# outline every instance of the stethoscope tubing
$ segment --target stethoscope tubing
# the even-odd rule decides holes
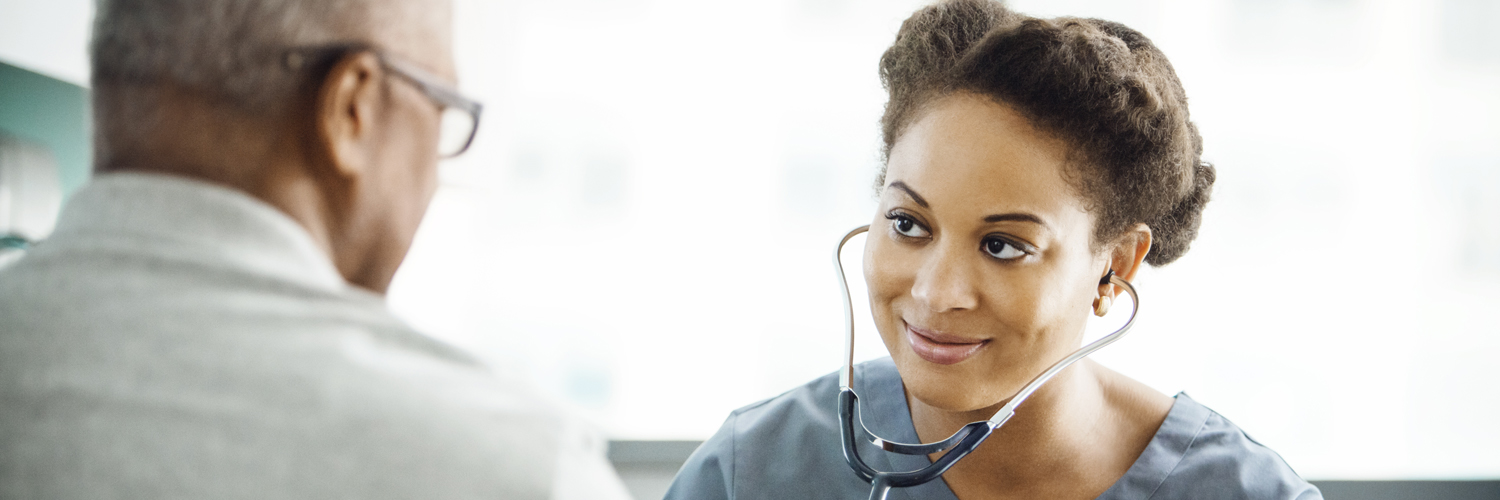
[[[858,397],[853,389],[854,343],[854,323],[852,302],[841,258],[842,248],[855,236],[870,230],[867,224],[849,231],[836,246],[833,259],[844,302],[846,340],[843,367],[840,374],[839,412],[843,450],[846,461],[858,476],[872,485],[870,500],[884,500],[891,488],[915,486],[937,479],[958,461],[969,454],[1013,416],[1017,407],[1065,368],[1123,337],[1133,325],[1139,310],[1139,298],[1132,284],[1112,273],[1106,278],[1108,282],[1122,288],[1132,297],[1131,316],[1121,328],[1074,351],[1045,370],[1019,391],[989,420],[969,423],[946,439],[934,443],[912,444],[894,442],[881,438],[870,431],[856,415]],[[858,453],[855,423],[857,419],[860,430],[881,450],[911,455],[926,455],[948,451],[928,466],[914,471],[900,472],[879,471],[867,465]]]

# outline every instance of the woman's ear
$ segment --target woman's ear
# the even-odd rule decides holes
[[[320,86],[316,103],[316,147],[324,175],[345,180],[357,180],[368,172],[375,158],[377,117],[382,97],[383,68],[378,57],[373,52],[365,51],[345,55],[337,61]]]
[[[1127,281],[1133,282],[1146,257],[1150,250],[1152,241],[1152,231],[1145,223],[1139,223],[1130,228],[1114,242],[1110,251],[1109,264],[1110,268],[1101,272],[1101,277],[1111,269],[1115,275]],[[1121,290],[1111,284],[1100,283],[1098,297],[1107,297],[1109,301],[1118,296]],[[1105,309],[1109,308],[1106,303]]]
[[[1110,260],[1116,275],[1120,276],[1127,281],[1133,281],[1151,248],[1153,237],[1150,227],[1143,223],[1138,223],[1118,239]]]

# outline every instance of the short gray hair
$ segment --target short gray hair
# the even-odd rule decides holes
[[[425,2],[390,0],[98,0],[90,51],[94,86],[168,83],[205,93],[238,105],[254,108],[279,107],[277,102],[295,90],[298,83],[281,65],[281,56],[288,48],[335,43],[360,42],[378,46],[385,45],[372,38],[382,22],[420,22],[400,17],[410,15]]]

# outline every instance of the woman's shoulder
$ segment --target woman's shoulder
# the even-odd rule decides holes
[[[777,396],[748,405],[732,412],[720,432],[730,431],[738,436],[764,438],[787,436],[838,440],[837,398],[840,391],[838,372],[832,372]],[[860,395],[867,395],[878,386],[883,391],[894,387],[897,394],[902,394],[899,375],[891,358],[885,357],[855,365],[855,383]],[[807,443],[811,441],[802,440],[793,442]]]
[[[763,498],[816,498],[851,487],[857,492],[867,488],[843,461],[837,412],[838,374],[833,372],[772,398],[743,407],[732,412],[718,431],[692,454],[679,471],[666,495],[667,499],[740,499]],[[856,377],[877,378],[896,369],[888,358],[856,365]]]
[[[1256,441],[1232,422],[1183,393],[1179,393],[1168,416],[1144,452],[1126,474],[1102,498],[1150,498],[1161,500],[1201,498],[1314,500],[1323,498],[1317,488],[1301,478],[1276,452]]]
[[[748,405],[731,412],[729,420],[735,422],[735,430],[742,435],[749,434],[761,434],[771,430],[782,432],[790,430],[788,425],[805,430],[816,428],[836,429],[837,396],[840,389],[837,371],[817,378],[774,397]]]

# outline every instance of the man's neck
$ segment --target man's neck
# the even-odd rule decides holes
[[[191,91],[173,87],[108,88],[113,100],[137,100],[133,108],[99,109],[102,136],[99,172],[138,171],[175,175],[213,183],[244,192],[282,211],[304,228],[317,246],[327,254],[347,281],[382,294],[390,280],[362,267],[365,260],[356,245],[338,240],[344,232],[339,215],[336,180],[318,178],[302,141],[310,134],[298,128],[303,125],[271,116],[257,116]]]

